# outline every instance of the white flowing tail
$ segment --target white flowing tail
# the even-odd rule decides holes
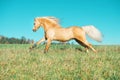
[[[82,26],[82,29],[86,32],[89,37],[99,42],[103,41],[102,40],[102,33],[96,28],[92,25],[88,25],[90,26]]]

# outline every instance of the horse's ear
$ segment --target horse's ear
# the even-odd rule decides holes
[[[35,21],[39,18],[34,18],[34,22]]]
[[[34,20],[35,22],[35,17]]]

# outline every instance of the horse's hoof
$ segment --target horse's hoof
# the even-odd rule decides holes
[[[32,46],[30,46],[29,48],[31,51],[32,47]]]
[[[36,44],[35,44],[31,47],[34,48],[38,45]]]
[[[31,49],[32,49],[36,47],[38,45],[36,44],[33,45],[28,48]]]
[[[44,51],[44,54],[48,53],[46,52],[48,51]]]
[[[97,51],[95,51],[93,52],[97,54]]]

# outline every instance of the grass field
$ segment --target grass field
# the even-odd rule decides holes
[[[24,44],[0,44],[0,80],[120,80],[120,47],[119,45],[109,46],[94,46],[98,51],[98,53],[96,54],[91,51],[89,53],[85,53],[83,48],[77,45],[51,45],[51,46],[48,53],[46,54],[43,53],[44,47],[44,45],[41,45],[37,48],[29,52],[28,48],[29,48],[30,45]]]

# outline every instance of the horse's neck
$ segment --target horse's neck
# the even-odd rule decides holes
[[[57,24],[48,23],[50,24],[46,23],[43,25],[43,27],[45,31],[45,32],[50,29],[55,28],[61,28],[61,26]]]

